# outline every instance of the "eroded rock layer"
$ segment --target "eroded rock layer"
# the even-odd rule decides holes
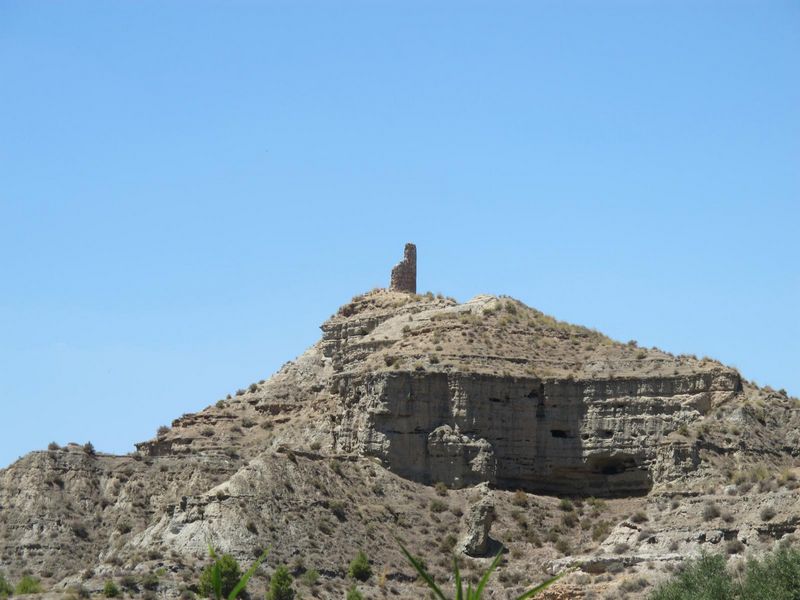
[[[474,303],[469,313],[457,306],[436,307],[399,317],[401,336],[396,342],[392,337],[398,317],[378,311],[352,312],[326,326],[325,346],[335,364],[334,388],[344,409],[336,434],[336,448],[378,457],[390,468],[407,477],[429,483],[440,481],[456,487],[485,481],[504,488],[563,494],[614,495],[648,492],[655,478],[677,477],[698,466],[698,452],[672,434],[707,413],[713,404],[724,403],[743,390],[738,373],[714,363],[687,370],[676,358],[673,373],[665,374],[663,353],[654,352],[660,362],[657,371],[611,377],[587,378],[585,371],[566,360],[556,366],[570,373],[536,377],[537,357],[500,356],[512,364],[501,373],[480,367],[469,373],[442,362],[435,348],[445,353],[444,333],[438,332],[439,325],[457,323],[474,326],[469,317],[481,318],[481,325],[494,317],[494,306],[512,307],[512,316],[523,315],[524,306],[489,298]],[[414,329],[439,338],[429,353],[411,356],[420,362],[402,367],[405,347],[402,342]],[[537,315],[533,312],[524,323],[526,331],[516,337],[530,337],[527,353],[558,336],[528,325]],[[384,368],[364,369],[364,347],[384,355]],[[647,365],[648,352],[636,349],[641,365]],[[469,365],[469,354],[456,358]],[[595,350],[593,367],[598,368],[599,357]],[[620,349],[610,343],[609,356]],[[410,348],[425,348],[424,342]]]

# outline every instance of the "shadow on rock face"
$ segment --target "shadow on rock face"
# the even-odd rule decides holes
[[[656,394],[640,381],[600,381],[552,380],[472,374],[395,372],[377,374],[368,383],[363,394],[372,396],[381,410],[371,412],[365,453],[377,455],[397,474],[425,483],[443,482],[455,488],[486,482],[500,488],[558,495],[597,496],[645,495],[652,487],[651,466],[663,448],[663,433],[678,427],[673,417],[678,408],[667,405],[670,399],[639,398],[640,388]],[[662,393],[672,395],[669,383],[649,382],[651,388],[665,387]]]

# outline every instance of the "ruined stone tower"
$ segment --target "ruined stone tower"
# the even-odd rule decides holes
[[[406,243],[404,250],[404,258],[392,269],[391,278],[390,289],[394,291],[398,291],[410,293],[416,293],[416,246],[412,243]]]

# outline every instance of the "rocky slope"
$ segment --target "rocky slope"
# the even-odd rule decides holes
[[[254,596],[261,594],[275,565],[287,563],[298,577],[314,569],[320,580],[295,584],[303,597],[342,598],[349,585],[346,565],[360,548],[369,554],[375,575],[359,587],[367,598],[426,596],[399,553],[394,536],[405,543],[445,580],[450,552],[491,524],[487,553],[505,545],[510,555],[494,582],[490,598],[506,598],[558,569],[582,565],[551,592],[551,597],[640,597],[686,556],[704,549],[726,551],[734,559],[791,537],[800,521],[795,468],[800,450],[798,401],[782,392],[757,388],[719,362],[618,343],[590,329],[559,322],[510,298],[480,296],[462,304],[448,298],[379,289],[353,299],[322,325],[323,339],[268,380],[252,384],[196,414],[184,415],[128,456],[93,454],[78,445],[32,453],[0,472],[0,571],[15,579],[27,571],[43,579],[54,598],[84,590],[98,594],[107,579],[118,581],[133,596],[191,597],[210,543],[246,562],[270,546],[270,557],[250,586]],[[476,575],[490,559],[460,554],[468,574]]]

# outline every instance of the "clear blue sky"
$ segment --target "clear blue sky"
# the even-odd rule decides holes
[[[407,240],[418,244],[420,288],[465,299],[482,292],[509,294],[553,315],[649,346],[716,357],[739,368],[746,378],[800,395],[800,3],[794,1],[576,2],[317,2],[155,1],[39,2],[4,0],[0,13],[0,466],[50,442],[91,441],[102,451],[126,452],[183,412],[195,411],[270,373],[318,339],[318,325],[354,294],[385,283]]]

